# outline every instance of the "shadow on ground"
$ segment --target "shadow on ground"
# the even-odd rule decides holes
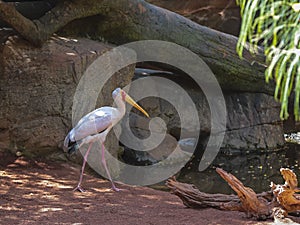
[[[77,183],[80,167],[63,162],[52,162],[40,160],[29,160],[22,157],[18,158],[13,157],[0,161],[0,212],[1,224],[71,224],[75,225],[88,224],[106,225],[107,224],[162,224],[166,225],[170,224],[174,225],[193,224],[208,225],[227,224],[236,225],[245,224],[262,225],[271,224],[271,221],[259,222],[247,219],[243,213],[235,212],[228,212],[211,209],[194,210],[186,208],[178,198],[167,192],[158,191],[145,187],[136,187],[119,184],[117,185],[124,190],[118,193],[111,191],[109,182],[86,174],[84,178],[84,186],[88,192],[83,193],[75,192],[71,191]]]

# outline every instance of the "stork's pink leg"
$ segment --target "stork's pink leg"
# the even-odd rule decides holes
[[[112,188],[113,190],[118,192],[119,191],[121,190],[117,188],[116,187],[112,179],[108,169],[107,166],[105,158],[105,147],[103,143],[102,144],[102,148],[101,152],[102,152],[101,156],[101,160],[104,167],[106,171],[108,177],[111,182],[112,186]]]
[[[82,192],[86,191],[81,187],[81,184],[83,179],[83,175],[85,167],[87,161],[88,155],[91,149],[93,143],[90,143],[88,148],[84,156],[83,163],[81,170],[81,172],[78,184],[77,187],[72,191],[78,191]]]

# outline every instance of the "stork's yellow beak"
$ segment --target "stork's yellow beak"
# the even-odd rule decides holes
[[[140,111],[146,116],[149,118],[149,114],[140,106],[127,94],[126,93],[125,100],[127,102]]]

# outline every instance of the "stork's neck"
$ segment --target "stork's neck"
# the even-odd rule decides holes
[[[120,113],[120,119],[125,115],[126,109],[126,105],[124,101],[120,98],[116,98],[118,99],[115,99],[115,102],[117,106],[117,108]]]

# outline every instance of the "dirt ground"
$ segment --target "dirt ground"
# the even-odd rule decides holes
[[[14,157],[4,157],[2,156],[0,160],[0,224],[66,224],[81,225],[86,224],[107,225],[112,224],[116,225],[120,224],[125,225],[143,224],[186,225],[192,224],[209,225],[225,224],[238,225],[244,224],[249,225],[263,225],[272,224],[272,221],[257,222],[246,218],[244,213],[236,212],[230,212],[211,209],[198,210],[186,208],[182,203],[180,199],[170,193],[151,189],[146,187],[137,187],[118,184],[122,191],[116,193],[111,190],[109,182],[105,180],[86,174],[84,178],[84,186],[88,192],[82,193],[71,191],[77,183],[79,174],[80,166],[75,165],[63,162],[52,162],[41,160],[29,160],[22,157],[18,158]]]

